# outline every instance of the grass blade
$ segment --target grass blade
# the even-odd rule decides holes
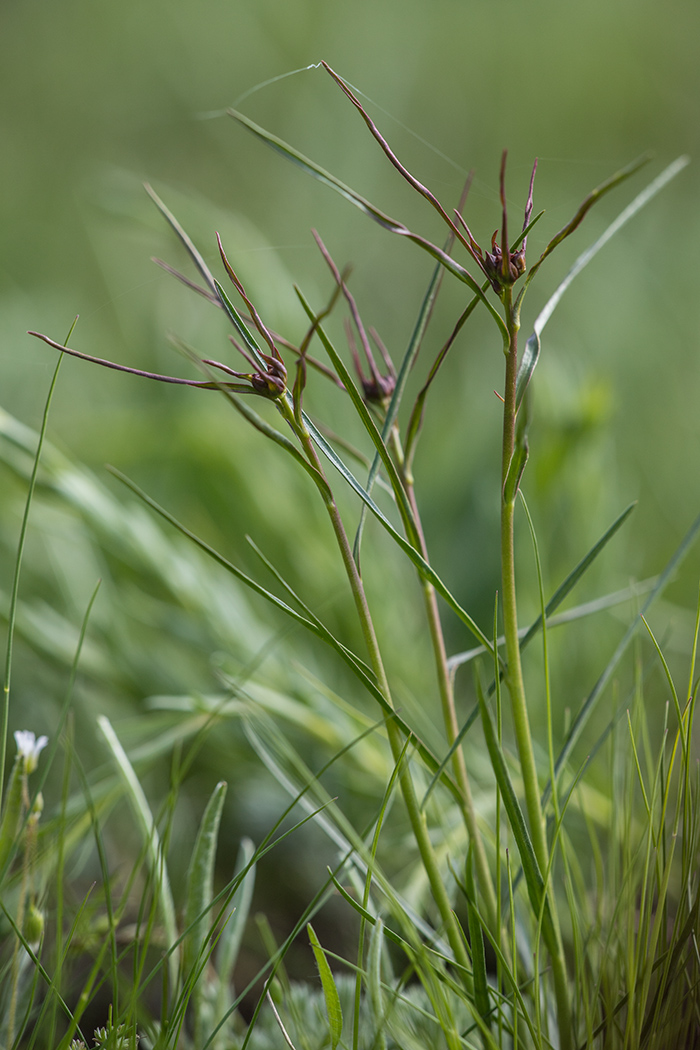
[[[339,994],[325,953],[312,926],[308,922],[307,931],[319,973],[325,1000],[329,1027],[331,1050],[335,1050],[342,1036],[343,1018]]]
[[[144,188],[182,243],[199,273],[212,293],[217,296],[214,278],[203,258],[181,225],[149,184],[145,183]]]
[[[139,780],[109,720],[101,714],[96,722],[108,746],[135,816],[145,844],[152,877],[158,889],[158,905],[161,912],[168,949],[172,949],[178,939],[175,910],[166,864],[154,819]],[[168,958],[168,964],[171,989],[176,990],[178,974],[178,952],[170,950]]]
[[[565,599],[632,512],[637,505],[635,500],[619,515],[602,536],[568,575],[552,596],[546,606],[545,613],[548,620]],[[449,658],[448,665],[452,671],[484,652],[485,648],[479,648],[456,654]],[[540,614],[527,629],[521,629],[521,651],[528,645],[542,628],[543,619]],[[595,611],[599,608],[606,607],[603,603],[607,599],[600,599],[580,607],[582,615],[587,615],[589,611]],[[629,589],[606,597],[612,602],[626,600],[629,596]],[[574,609],[571,614],[566,614],[567,620],[573,618]]]
[[[535,914],[539,915],[543,905],[544,881],[534,851],[523,813],[512,783],[501,747],[498,742],[486,701],[478,676],[475,677],[479,706],[485,739],[493,769],[521,859],[521,863],[531,904]],[[543,928],[553,933],[552,921],[548,903],[544,902]]]
[[[414,547],[396,530],[370,496],[308,417],[304,413],[304,421],[315,443],[366,505],[398,545],[416,566],[423,577],[429,581],[444,600],[486,649],[491,653],[492,643],[469,614],[463,609],[431,566]]]
[[[539,358],[541,333],[565,292],[574,280],[608,241],[690,162],[689,156],[680,156],[663,170],[645,189],[640,192],[606,229],[601,236],[580,255],[539,314],[533,325],[534,331],[527,341],[518,375],[517,399],[519,404]],[[586,211],[604,193],[638,170],[649,158],[642,158],[615,175],[585,199]],[[532,268],[527,278],[528,284],[544,259],[562,239],[575,228],[570,223],[552,240],[539,260]],[[583,217],[579,209],[576,226]]]
[[[228,110],[229,115],[267,145],[317,180],[333,189],[385,229],[413,241],[439,262],[442,266],[470,288],[486,306],[505,338],[507,333],[504,323],[496,309],[485,296],[480,287],[466,269],[450,258],[445,251],[418,235],[413,233],[403,224],[391,218],[334,176],[285,142],[264,129],[236,110]]]
[[[185,934],[183,945],[183,970],[186,980],[198,967],[207,936],[212,924],[211,911],[214,871],[220,821],[227,788],[226,782],[221,781],[216,786],[210,798],[202,818],[195,842],[186,880],[185,916],[184,920]],[[195,989],[195,1010],[197,1011],[197,990]]]
[[[404,488],[393,461],[373,418],[368,410],[363,397],[339,354],[321,326],[317,324],[316,331],[360,418],[372,441],[389,478],[403,520],[409,534],[415,534],[415,524],[412,511]],[[314,323],[316,317],[300,290],[296,288],[297,294],[308,317]]]
[[[36,482],[40,458],[46,432],[50,407],[58,376],[63,355],[60,355],[56,365],[45,404],[24,510],[16,554],[8,618],[8,629],[3,696],[0,711],[0,805],[2,801],[6,755],[13,646],[19,590],[19,583],[30,510]],[[77,315],[66,337],[65,344],[69,341],[78,319]]]
[[[630,625],[593,689],[582,705],[569,731],[555,763],[555,775],[558,776],[568,759],[599,699],[640,626],[642,622],[641,616]],[[642,607],[641,613],[642,617],[670,581],[700,533],[700,515],[693,523],[674,554],[660,575],[652,591]],[[543,806],[548,799],[551,792],[551,783],[547,783],[542,798]]]
[[[466,876],[468,922],[472,958],[475,1004],[483,1021],[490,1027],[491,1023],[491,1012],[490,1008],[484,939],[483,931],[476,906],[476,887],[473,870],[473,852],[470,846],[467,859]]]
[[[218,985],[218,1004],[217,1017],[223,1017],[231,1007],[231,995],[230,991],[233,981],[233,975],[252,902],[255,882],[256,867],[254,862],[255,850],[253,842],[245,837],[240,843],[234,879],[246,872],[236,891],[235,898],[235,908],[232,906],[225,921],[225,926],[216,950],[216,964],[215,968]]]

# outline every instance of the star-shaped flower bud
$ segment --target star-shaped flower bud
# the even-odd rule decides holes
[[[503,151],[500,172],[500,195],[502,210],[501,243],[497,244],[498,230],[493,233],[491,243],[491,251],[483,251],[472,235],[465,221],[457,210],[455,214],[467,233],[473,257],[480,266],[495,292],[500,296],[506,286],[513,285],[526,270],[525,256],[527,243],[527,230],[532,216],[534,180],[537,167],[537,159],[533,167],[526,206],[520,245],[514,250],[510,249],[508,237],[507,210],[505,191],[505,172],[507,151]]]

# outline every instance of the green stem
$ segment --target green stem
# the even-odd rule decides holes
[[[545,822],[540,803],[540,792],[529,722],[520,654],[518,631],[514,545],[514,517],[516,492],[506,499],[506,479],[515,448],[516,419],[517,347],[517,334],[519,322],[513,311],[511,288],[506,288],[504,292],[509,339],[506,351],[506,365],[503,422],[503,446],[501,502],[501,530],[502,606],[507,663],[507,679],[526,802],[534,851],[541,870],[546,872],[548,861]]]
[[[456,963],[460,967],[462,980],[471,994],[471,965],[462,934],[450,901],[431,839],[426,819],[421,809],[412,779],[408,762],[403,761],[399,768],[399,783],[407,813],[425,871]],[[329,514],[353,596],[371,664],[377,680],[378,687],[389,704],[393,707],[391,693],[364,588],[339,511],[327,484],[318,486]],[[286,405],[280,404],[280,410],[295,431],[310,462],[325,481],[323,470],[308,432],[297,425],[290,412],[285,411]],[[391,717],[385,724],[394,762],[400,763],[403,749],[402,733]]]
[[[491,931],[500,943],[502,939],[498,934],[496,894],[480,830],[478,826],[464,754],[461,746],[453,750],[452,762],[455,778],[463,799],[462,814],[473,849],[479,884],[484,899],[484,909]],[[446,649],[435,589],[429,581],[421,577],[421,583],[435,661],[443,720],[449,746],[453,747],[460,730],[455,708],[453,684],[448,670]],[[428,555],[413,483],[404,478],[407,494],[413,511],[420,552],[427,562]]]
[[[516,391],[518,366],[517,335],[519,328],[518,308],[513,305],[511,286],[506,286],[502,294],[509,340],[505,347],[506,365],[504,398],[501,506],[501,542],[502,604],[507,663],[507,681],[533,847],[538,864],[544,876],[549,870],[549,854],[546,836],[546,823],[540,801],[540,792],[529,721],[520,653],[518,630],[514,544],[514,516],[517,493],[516,486],[510,486],[513,491],[506,493],[506,480],[515,448],[517,407]],[[549,893],[554,933],[547,937],[557,1009],[561,1050],[571,1050],[573,1035],[569,998],[570,993],[562,942],[553,897]]]

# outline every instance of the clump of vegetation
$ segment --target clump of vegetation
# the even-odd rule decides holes
[[[116,474],[179,539],[121,507],[92,478],[48,448],[39,468],[47,416],[31,463],[27,511],[37,482],[69,503],[94,532],[122,544],[135,564],[225,637],[227,608],[200,557],[266,602],[272,613],[324,644],[344,670],[343,688],[309,682],[283,656],[273,674],[255,661],[234,675],[222,668],[220,694],[158,697],[151,709],[177,713],[167,733],[128,753],[107,717],[97,721],[112,767],[92,781],[84,774],[69,731],[70,688],[48,758],[63,739],[68,759],[63,795],[48,806],[47,819],[26,785],[42,744],[23,736],[0,827],[6,955],[4,1046],[87,1046],[82,1016],[99,991],[109,990],[109,1023],[94,1034],[98,1046],[257,1048],[561,1047],[691,1047],[698,1031],[698,786],[692,746],[699,605],[685,685],[677,684],[643,614],[635,618],[567,727],[550,673],[551,632],[566,600],[633,511],[626,507],[548,597],[540,560],[536,523],[524,499],[529,453],[530,392],[545,326],[566,289],[607,240],[681,170],[684,158],[667,167],[578,259],[520,340],[523,302],[542,266],[602,197],[640,171],[644,157],[595,188],[534,260],[527,257],[529,235],[544,213],[535,213],[535,162],[515,238],[506,198],[506,153],[500,161],[500,228],[481,245],[467,222],[469,182],[457,209],[450,210],[401,163],[350,87],[326,66],[393,167],[445,222],[445,242],[437,245],[392,218],[322,168],[239,113],[233,119],[384,228],[431,255],[436,265],[406,350],[395,362],[377,333],[366,327],[348,280],[317,233],[316,238],[331,288],[320,308],[296,289],[307,331],[296,345],[272,330],[248,294],[219,238],[222,269],[235,291],[233,298],[160,198],[148,190],[200,274],[198,282],[163,263],[176,279],[218,308],[233,326],[232,344],[247,364],[241,371],[174,340],[203,378],[180,378],[129,368],[39,336],[58,351],[138,376],[221,394],[255,431],[302,472],[324,509],[355,613],[357,633],[341,637],[261,550],[252,545],[270,587],[242,571],[122,475]],[[500,501],[500,581],[494,581],[493,622],[480,626],[432,564],[414,464],[425,426],[452,427],[432,401],[435,388],[476,311],[487,313],[503,360],[501,469],[492,486]],[[247,741],[290,798],[289,807],[260,843],[242,842],[233,878],[217,887],[214,867],[228,785],[217,783],[203,813],[178,907],[169,874],[178,789],[198,751],[232,721],[243,727]],[[279,946],[262,924],[270,959],[245,990],[232,985],[259,861],[309,821],[324,831],[339,852],[291,933]],[[386,654],[375,608],[392,597],[374,592],[362,546],[377,541],[369,523],[376,522],[416,576],[436,695],[412,708]],[[614,675],[645,629],[669,690],[661,733],[649,718],[644,668],[638,668],[631,697],[614,695]],[[115,881],[103,842],[103,818],[123,795],[130,803],[142,844],[130,871]],[[88,893],[68,922],[68,860],[91,833],[102,887],[97,908]],[[354,957],[340,959],[309,923],[333,894],[341,896],[357,938]],[[373,814],[363,827],[323,785],[322,775],[345,767],[373,798]],[[444,276],[461,282],[467,298],[446,342],[431,348],[429,325]],[[536,569],[536,618],[525,628],[518,617],[523,597],[516,570],[516,527],[529,533]],[[342,393],[366,446],[307,408],[310,386]],[[174,747],[171,790],[160,814],[152,813],[138,770]],[[292,982],[284,964],[292,943],[303,935],[312,950],[321,989]],[[645,596],[642,614],[661,593],[700,528],[697,521]],[[11,662],[25,516],[11,608],[2,741],[7,737]],[[444,618],[453,616],[474,638],[472,650],[448,656]],[[632,588],[567,611],[568,623],[639,594]],[[352,371],[329,331],[328,319],[344,305]],[[455,697],[457,669],[473,669],[473,708],[466,714]],[[311,773],[298,730],[331,753],[323,768]],[[80,940],[91,962],[76,991],[70,948]],[[32,438],[6,422],[5,432],[26,457]],[[591,773],[598,753],[609,756],[605,786]],[[433,707],[441,712],[442,730],[425,739]],[[521,655],[537,643],[541,654],[530,671]],[[409,376],[422,366],[425,379],[409,398]],[[241,1004],[253,988],[258,1001],[244,1022]],[[88,629],[88,608],[73,666],[74,679]],[[71,795],[70,767],[74,766],[82,789]],[[360,501],[359,520],[344,490]],[[587,738],[583,761],[575,747]]]

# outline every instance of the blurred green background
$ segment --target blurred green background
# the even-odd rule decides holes
[[[695,0],[588,0],[574,5],[552,0],[355,0],[350,5],[317,0],[122,0],[118,5],[84,0],[4,0],[0,9],[0,407],[36,428],[56,360],[50,348],[26,335],[31,327],[62,341],[78,312],[73,347],[143,369],[190,375],[166,338],[174,330],[205,355],[229,360],[224,319],[150,263],[151,255],[185,267],[182,250],[141,188],[148,180],[183,223],[217,273],[216,229],[235,267],[270,325],[294,340],[305,330],[292,283],[320,307],[331,287],[309,229],[316,227],[339,265],[354,264],[352,287],[364,317],[400,361],[432,266],[418,249],[380,230],[339,197],[284,163],[222,114],[231,104],[299,148],[396,218],[441,243],[440,222],[390,167],[351,106],[321,68],[284,75],[325,60],[369,98],[368,108],[406,165],[449,206],[455,206],[468,169],[476,173],[465,215],[483,245],[499,222],[497,183],[501,150],[507,147],[510,221],[519,222],[533,158],[539,157],[534,206],[547,212],[530,239],[531,259],[601,180],[648,149],[655,157],[642,174],[606,198],[543,270],[525,302],[523,335],[574,259],[646,183],[679,154],[698,155],[700,8]],[[540,533],[548,585],[551,590],[628,502],[641,501],[633,520],[578,595],[583,599],[659,572],[699,510],[700,436],[696,252],[700,237],[700,174],[694,162],[601,253],[570,290],[547,329],[535,385],[531,462],[524,482]],[[111,461],[234,561],[261,573],[243,538],[248,531],[338,629],[355,630],[325,524],[304,479],[284,467],[214,394],[166,387],[65,359],[48,430],[51,442],[92,469],[118,501],[132,501],[102,467]],[[119,526],[98,528],[80,512],[44,492],[29,543],[23,593],[26,606],[15,672],[13,725],[50,733],[77,626],[98,574],[107,580],[94,614],[97,647],[77,695],[81,712],[138,713],[145,696],[216,688],[209,654],[218,649],[244,662],[279,624],[260,604],[243,598],[238,622],[222,608],[207,621],[205,600],[169,583],[167,557],[157,571],[119,549]],[[416,471],[428,538],[438,570],[487,630],[497,583],[498,443],[502,357],[494,327],[476,316],[437,384]],[[379,615],[391,663],[408,703],[432,687],[419,613],[405,613],[416,593],[411,575],[377,529],[369,529],[367,573],[371,595],[391,594]],[[567,705],[576,709],[623,629],[623,619],[585,630],[562,662],[560,687]],[[694,552],[656,617],[673,651],[688,652],[687,620],[694,605],[700,561]],[[2,588],[7,594],[24,490],[14,471],[2,468],[0,522],[3,543]],[[464,289],[447,279],[416,384],[460,311]],[[254,802],[237,800],[235,826],[255,835],[267,818],[265,790],[258,786]],[[243,745],[232,763],[221,741],[212,761],[218,774],[254,776]],[[297,641],[296,655],[337,685],[344,679],[326,657]],[[309,403],[338,428],[343,412],[318,384]],[[471,645],[460,626],[447,623],[451,651]],[[524,543],[524,576],[533,573]],[[534,592],[522,619],[536,612]]]

